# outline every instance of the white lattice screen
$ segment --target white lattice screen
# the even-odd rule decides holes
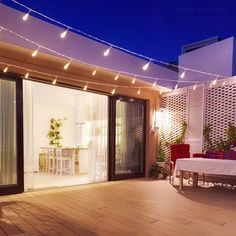
[[[236,84],[230,84],[232,85],[220,86],[215,88],[211,88],[206,90],[206,94],[205,117],[205,124],[211,124],[212,126],[212,133],[211,137],[213,142],[214,143],[218,141],[222,138],[224,139],[226,136],[225,132],[228,122],[230,122],[235,125],[236,125]]]
[[[178,136],[181,129],[182,122],[187,120],[186,119],[187,98],[186,91],[185,93],[175,94],[168,96],[162,97],[161,104],[162,111],[161,120],[161,129],[160,131],[162,139],[166,140],[164,141],[171,142]],[[169,149],[164,146],[163,148],[166,155],[167,156],[169,156]]]

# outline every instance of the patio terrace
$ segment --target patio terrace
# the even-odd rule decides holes
[[[114,182],[110,182],[57,189],[53,189],[0,197],[0,235],[86,235],[153,235],[180,235],[184,236],[195,235],[207,236],[214,235],[235,235],[236,222],[235,224],[236,213],[235,190],[221,187],[207,187],[194,188],[191,186],[186,186],[183,193],[178,192],[178,186],[174,187],[164,180],[158,181],[154,181],[147,179],[136,179]]]

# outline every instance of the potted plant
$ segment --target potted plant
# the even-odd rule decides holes
[[[167,171],[164,167],[161,166],[160,167],[158,163],[153,163],[151,166],[149,173],[149,176],[155,179],[162,179],[167,177],[168,176],[168,172]]]
[[[63,137],[61,136],[61,132],[60,130],[63,124],[63,120],[65,120],[65,118],[63,119],[56,119],[52,118],[51,120],[50,118],[50,128],[48,132],[47,136],[49,139],[49,144],[54,146],[56,147],[60,147],[62,146],[60,142]]]
[[[165,155],[162,145],[161,141],[159,147],[159,148],[157,152],[156,161],[157,164],[161,167],[165,168],[166,166],[165,167],[166,163],[165,159]]]

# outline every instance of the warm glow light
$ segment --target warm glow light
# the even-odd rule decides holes
[[[57,82],[57,78],[55,78],[52,82],[52,83],[54,86]]]
[[[61,39],[62,38],[65,38],[67,34],[69,29],[66,30],[60,34]]]
[[[226,85],[226,81],[224,79],[223,86],[225,86]]]
[[[29,72],[27,72],[24,77],[25,78],[27,79],[29,76]]]
[[[116,86],[111,92],[111,94],[115,94],[116,88]]]
[[[155,81],[152,86],[155,87],[156,85],[156,81]]]
[[[109,48],[104,51],[104,56],[108,56],[110,52],[111,46]]]
[[[118,80],[119,76],[119,74],[117,74],[114,79],[114,80]]]
[[[30,13],[30,12],[29,10],[29,12],[25,14],[22,18],[25,22],[28,18]]]
[[[132,83],[133,85],[135,83],[136,79],[137,78],[133,78]]]
[[[83,89],[83,90],[87,90],[88,84],[86,84]]]
[[[162,90],[160,90],[160,95],[162,95]]]
[[[150,60],[148,63],[147,63],[143,66],[143,70],[146,71],[148,68],[151,62]]]
[[[95,76],[97,71],[96,68],[92,73],[93,76]]]
[[[141,90],[140,88],[137,92],[138,96],[139,94],[140,96]]]
[[[178,87],[178,82],[175,86],[175,89],[179,88]]]
[[[213,83],[211,83],[210,86],[211,89],[213,87]]]
[[[36,49],[32,54],[32,57],[36,57],[36,55],[37,55],[40,48]]]
[[[212,83],[212,85],[216,85],[217,83],[217,77]]]
[[[3,72],[6,73],[8,70],[9,66],[8,66],[4,68]]]
[[[193,87],[193,90],[196,90],[197,86],[196,83]]]
[[[67,70],[69,67],[72,61],[71,59],[68,63],[67,61],[67,64],[64,65],[64,69]]]
[[[181,73],[180,77],[183,79],[185,76],[186,70],[185,70]]]

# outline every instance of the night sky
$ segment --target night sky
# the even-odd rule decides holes
[[[17,0],[20,2],[40,12],[71,26],[79,29],[111,43],[159,60],[170,61],[176,60],[181,52],[181,46],[215,36],[218,36],[223,39],[232,36],[236,36],[236,1],[231,0],[217,1],[200,0],[196,1],[186,0],[182,1],[134,0],[72,0],[59,0],[55,1],[49,0],[42,0],[38,1],[28,0]],[[23,11],[24,11],[9,0],[0,1]]]

